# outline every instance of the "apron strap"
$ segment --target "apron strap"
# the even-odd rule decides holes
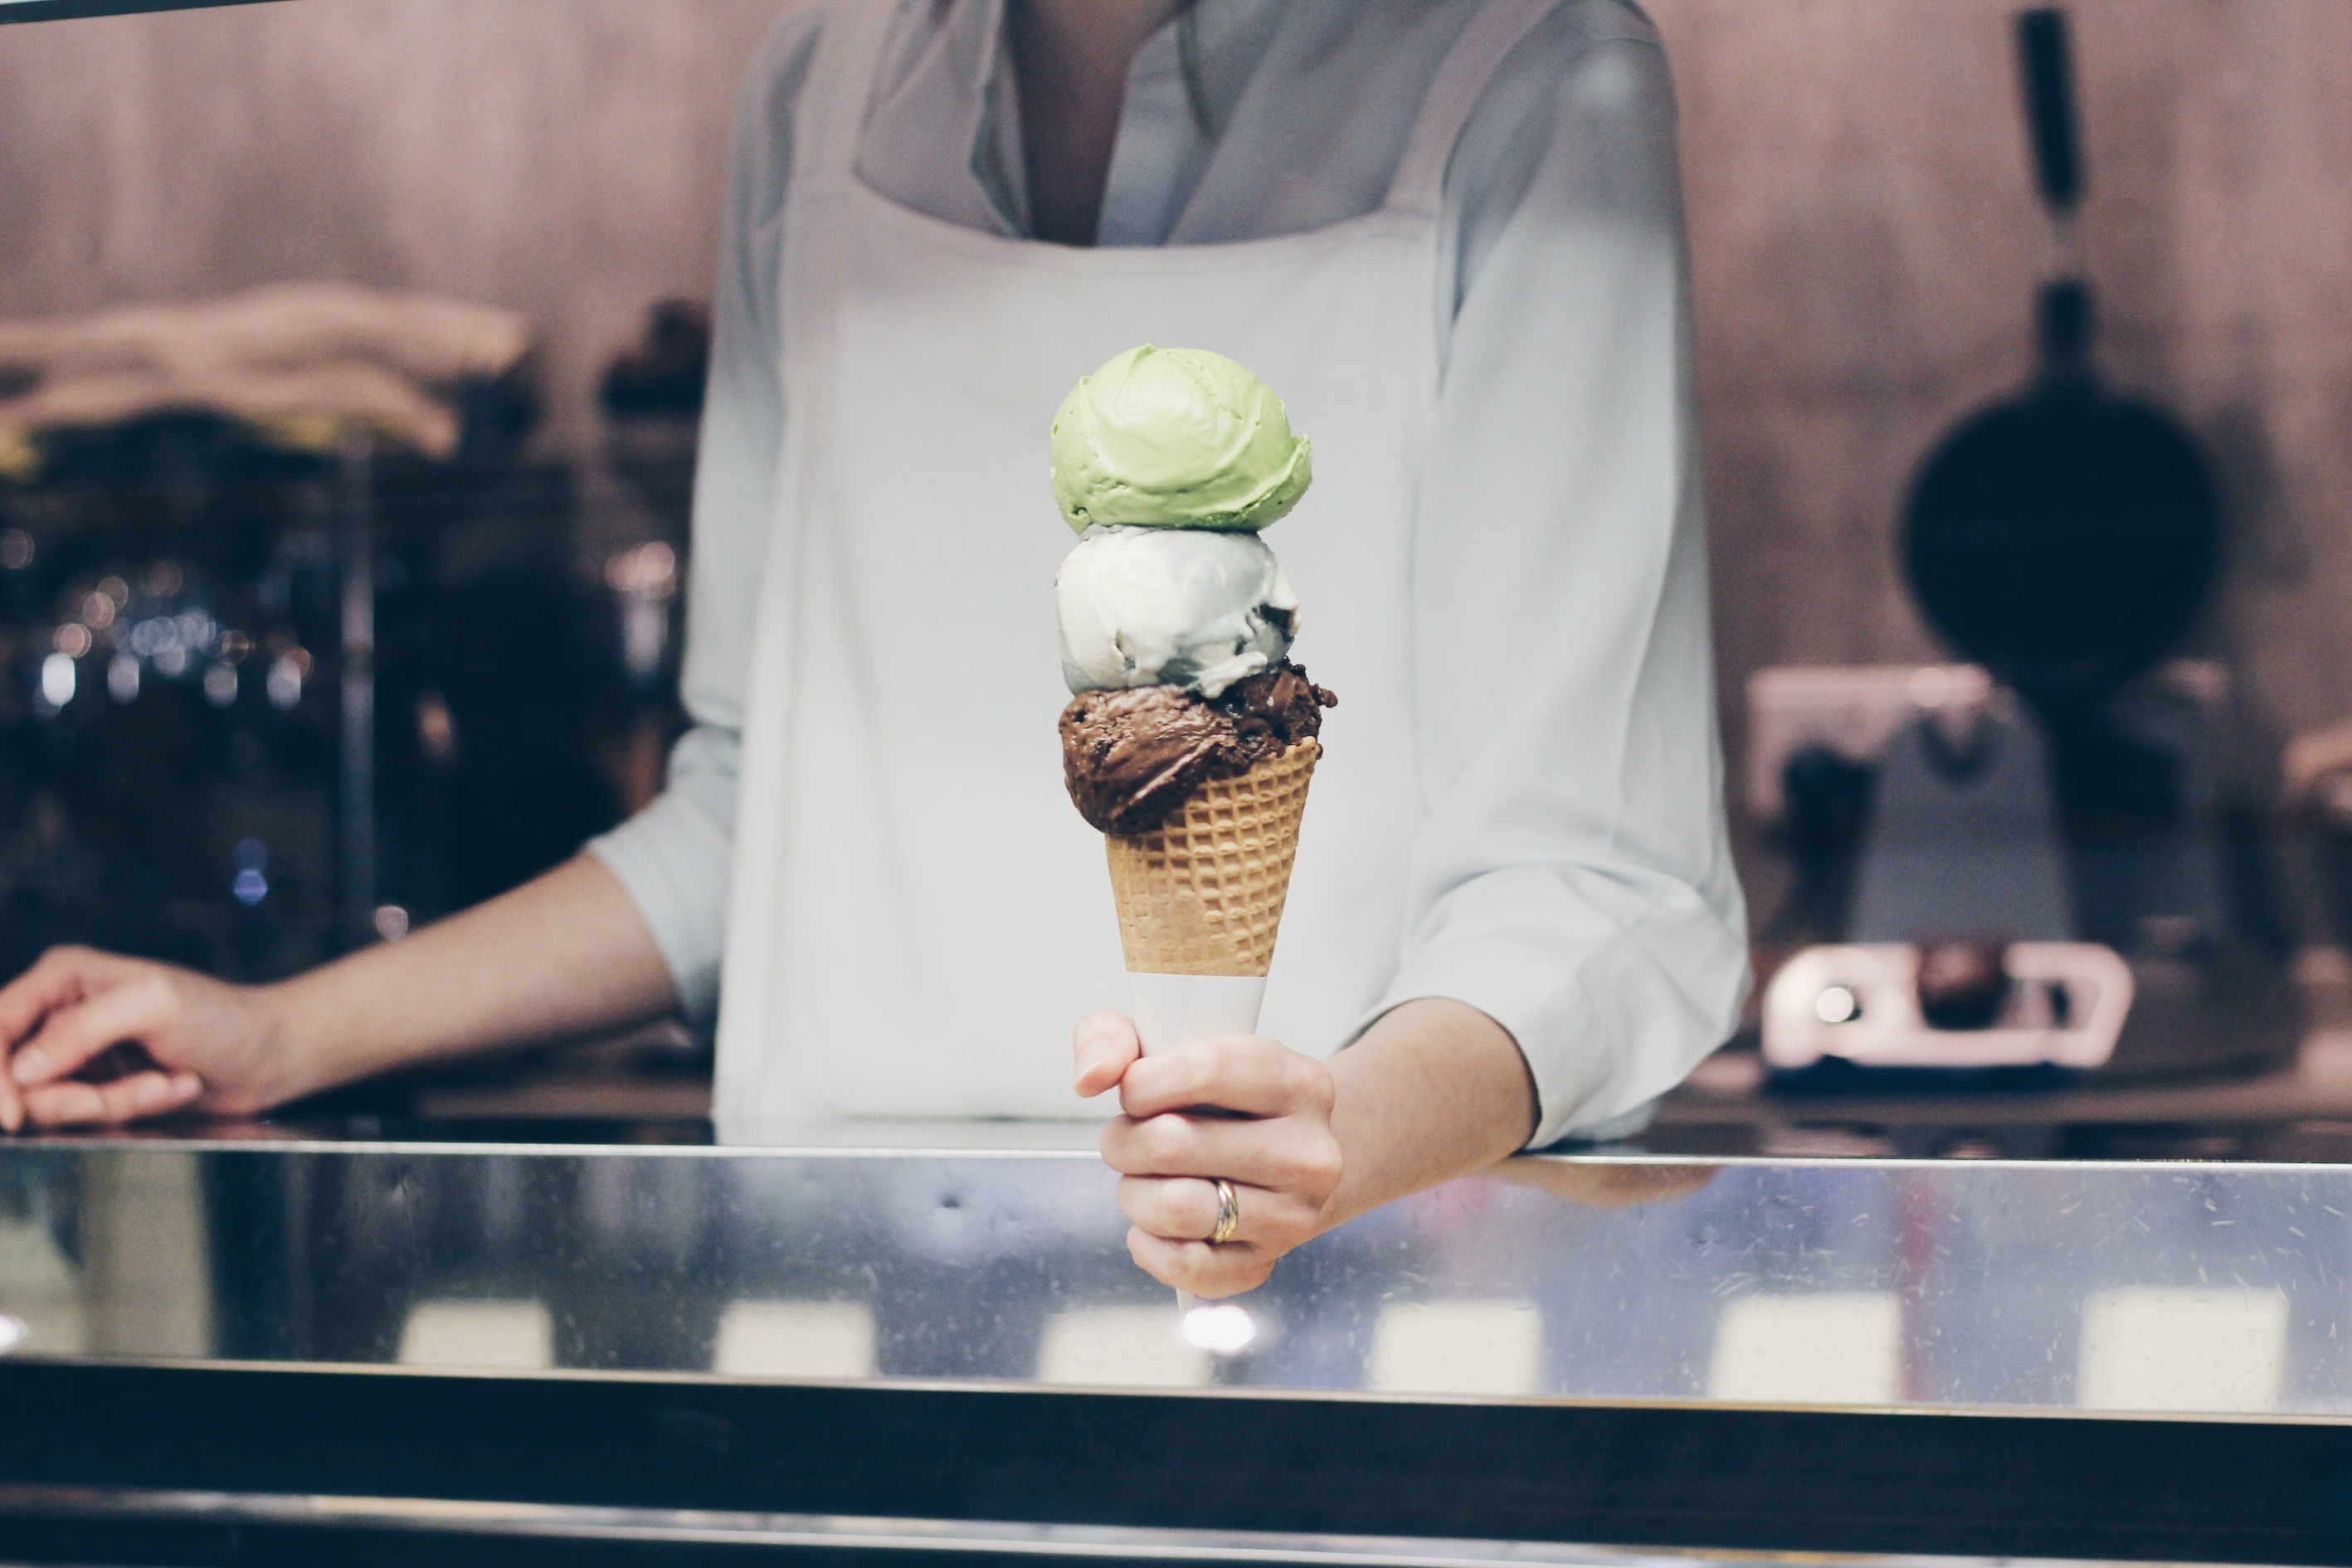
[[[1427,93],[1391,187],[1386,206],[1436,217],[1441,211],[1444,180],[1455,143],[1495,73],[1520,42],[1558,9],[1563,0],[1486,0],[1444,59]]]
[[[786,357],[785,406],[790,410],[778,458],[779,496],[790,473],[816,473],[807,456],[827,439],[828,400],[816,390],[830,384],[837,313],[834,307],[845,273],[848,226],[840,216],[854,187],[867,108],[891,30],[900,10],[898,0],[826,0],[808,74],[796,106],[778,310],[795,352]]]
[[[793,182],[796,192],[825,198],[842,194],[853,179],[868,106],[888,37],[899,9],[897,0],[829,0],[821,21],[819,36],[795,119]]]

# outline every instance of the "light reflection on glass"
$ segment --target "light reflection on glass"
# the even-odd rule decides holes
[[[398,1358],[404,1365],[527,1370],[553,1365],[553,1321],[547,1306],[534,1300],[446,1300],[421,1301],[409,1312],[400,1337]]]
[[[606,583],[620,600],[624,668],[633,679],[643,681],[657,675],[666,656],[668,638],[668,606],[677,591],[677,562],[674,551],[666,543],[656,541],[614,555],[605,563]]]
[[[128,705],[135,701],[141,690],[142,679],[140,663],[136,657],[126,652],[117,652],[108,663],[106,680],[109,694],[118,704]]]
[[[1037,1348],[1036,1374],[1043,1383],[1100,1387],[1199,1387],[1211,1382],[1212,1363],[1205,1348],[1190,1337],[1191,1316],[1240,1309],[1201,1307],[1180,1321],[1172,1302],[1160,1301],[1144,1305],[1093,1305],[1056,1313],[1047,1320]]]
[[[1531,1301],[1505,1300],[1393,1303],[1381,1311],[1368,1368],[1370,1386],[1387,1392],[1469,1394],[1507,1397],[1534,1394],[1542,1389],[1543,1325],[1540,1311]]]
[[[873,1310],[864,1302],[832,1300],[744,1300],[729,1302],[720,1315],[714,1344],[712,1370],[724,1375],[855,1378],[871,1376],[875,1368],[876,1327]]]
[[[427,691],[418,696],[416,709],[419,746],[427,758],[437,763],[447,763],[455,754],[458,744],[454,717],[445,699],[439,693]]]
[[[1247,1347],[1257,1337],[1256,1326],[1244,1308],[1230,1303],[1195,1306],[1182,1315],[1181,1331],[1186,1342],[1215,1354],[1232,1355]]]
[[[2292,1323],[2290,1298],[2278,1289],[2138,1287],[2095,1292],[2084,1301],[2076,1397],[2083,1407],[2110,1410],[2265,1412],[2279,1407]],[[2199,1347],[2196,1354],[2182,1353],[2189,1344]]]
[[[238,678],[235,667],[226,662],[215,662],[207,668],[204,676],[203,688],[207,701],[216,708],[226,708],[235,704],[238,690]]]
[[[267,698],[272,706],[282,710],[294,709],[301,700],[308,657],[298,648],[282,653],[272,660],[265,682]]]
[[[41,706],[51,712],[60,710],[73,700],[77,686],[77,670],[74,657],[59,650],[47,655],[40,666],[39,701]]]

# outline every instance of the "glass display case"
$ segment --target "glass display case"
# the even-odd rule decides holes
[[[471,1561],[714,1561],[740,1550],[1192,1561],[1599,1562],[1706,1551],[2322,1563],[2343,1559],[2352,1393],[2344,1269],[2352,1251],[2352,1170],[2310,1166],[1528,1158],[1388,1207],[1307,1245],[1253,1295],[1186,1311],[1127,1260],[1110,1173],[1086,1153],[144,1142],[0,1147],[0,1555],[41,1562],[387,1561],[427,1549]]]

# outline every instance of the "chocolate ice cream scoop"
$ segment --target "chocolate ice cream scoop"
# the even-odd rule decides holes
[[[1298,741],[1318,736],[1322,709],[1336,705],[1337,698],[1313,683],[1303,669],[1286,662],[1234,684],[1214,700],[1193,696],[1178,687],[1163,686],[1084,693],[1066,707],[1060,721],[1066,784],[1074,803],[1088,823],[1105,833],[1132,837],[1159,826],[1205,780],[1237,776]]]

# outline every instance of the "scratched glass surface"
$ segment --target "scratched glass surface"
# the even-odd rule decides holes
[[[1263,1390],[1462,1397],[2243,1413],[2352,1412],[2346,1272],[2352,1268],[2352,1168],[2241,1165],[1524,1161],[1371,1214],[1300,1249],[1254,1295],[1180,1320],[1171,1296],[1129,1263],[1110,1174],[1088,1156],[131,1145],[0,1148],[0,1339],[15,1356],[366,1363],[444,1368],[622,1370],[789,1380],[976,1380],[1087,1387]]]

